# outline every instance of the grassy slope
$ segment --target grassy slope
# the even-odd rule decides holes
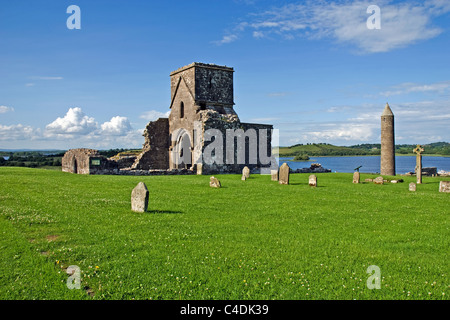
[[[0,259],[0,298],[53,299],[90,298],[80,290],[70,290],[64,285],[67,278],[60,266],[77,265],[82,269],[82,285],[94,289],[96,299],[405,299],[448,299],[449,195],[437,192],[440,178],[426,178],[416,193],[408,192],[408,184],[413,178],[404,178],[406,183],[384,185],[364,184],[352,185],[352,174],[318,174],[319,188],[308,187],[308,174],[291,174],[291,185],[284,186],[271,181],[269,176],[252,175],[248,181],[241,181],[238,175],[218,175],[224,188],[214,189],[209,187],[209,176],[165,176],[143,177],[119,176],[86,176],[39,169],[15,168],[0,168],[0,230],[2,234]],[[143,214],[130,212],[130,191],[140,181],[145,181],[150,192],[150,212]],[[377,265],[381,268],[382,290],[369,290],[366,286],[368,265]],[[59,236],[51,242],[46,237],[50,235]],[[363,180],[371,175],[361,174]]]

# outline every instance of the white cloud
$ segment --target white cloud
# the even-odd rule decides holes
[[[77,108],[70,108],[64,117],[59,117],[51,123],[46,126],[46,132],[52,134],[86,134],[90,133],[94,131],[98,128],[98,125],[94,118],[89,117],[84,114],[81,108],[75,107]]]
[[[410,93],[421,92],[433,92],[442,93],[446,92],[450,90],[450,81],[445,81],[429,84],[404,83],[399,85],[391,87],[391,89],[386,91],[381,92],[380,95],[388,97],[396,95],[406,94]]]
[[[215,43],[217,45],[221,45],[230,43],[236,41],[238,39],[237,35],[233,34],[228,34],[230,35],[226,35],[220,40],[212,42]]]
[[[158,119],[159,118],[165,118],[169,117],[171,111],[170,110],[164,113],[159,111],[153,110],[149,110],[151,111],[147,111],[140,115],[140,118],[149,121],[154,121]]]
[[[217,43],[224,44],[237,40],[239,32],[250,28],[254,37],[258,38],[272,34],[281,36],[286,39],[293,39],[297,37],[304,37],[310,39],[318,39],[327,38],[332,39],[339,43],[348,43],[356,46],[361,53],[370,53],[385,52],[410,45],[417,42],[433,38],[442,33],[441,29],[431,24],[434,17],[450,12],[449,2],[444,0],[413,1],[394,3],[388,0],[382,0],[377,3],[381,10],[381,29],[369,30],[366,24],[367,20],[371,15],[365,10],[374,3],[365,0],[332,2],[310,0],[299,4],[290,4],[268,10],[262,13],[249,15],[249,22],[238,24],[233,31],[233,37],[226,36]]]
[[[28,78],[31,78],[29,79],[40,80],[61,80],[64,78],[60,76],[33,76]]]
[[[141,146],[144,141],[142,135],[143,129],[135,130],[132,127],[128,118],[121,116],[115,116],[110,119],[99,126],[95,119],[84,114],[81,108],[69,108],[64,117],[59,117],[45,127],[45,130],[26,125],[19,124],[11,125],[0,125],[0,139],[2,147],[15,148],[58,148],[63,149],[87,147],[88,148],[104,149],[115,148],[136,148]]]
[[[13,112],[14,110],[14,108],[6,106],[2,106],[4,105],[0,106],[0,114],[9,112]]]
[[[374,135],[374,126],[365,124],[360,124],[348,123],[350,124],[341,125],[331,128],[325,129],[318,131],[312,131],[308,133],[310,139],[315,142],[322,141],[336,140],[345,141],[361,141],[361,142],[370,140]]]
[[[102,134],[115,135],[123,135],[132,130],[132,128],[128,118],[119,116],[114,116],[110,121],[106,122],[101,125]]]
[[[25,140],[29,139],[33,140],[39,133],[40,132],[36,130],[30,126],[26,126],[21,124],[13,125],[8,125],[10,126],[0,124],[0,141],[4,141]]]
[[[264,38],[264,33],[260,31],[253,31],[253,37],[256,38]]]

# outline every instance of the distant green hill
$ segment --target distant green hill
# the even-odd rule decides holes
[[[381,144],[362,144],[350,146],[337,146],[325,143],[312,143],[310,144],[298,144],[288,147],[280,147],[279,152],[280,156],[335,156],[380,155],[381,149]],[[450,155],[450,143],[444,142],[438,142],[424,145],[423,146],[425,150],[424,154]],[[412,150],[417,146],[415,145],[402,144],[404,145],[396,145],[396,154],[412,154]]]

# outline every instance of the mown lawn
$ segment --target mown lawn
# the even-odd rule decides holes
[[[239,175],[218,175],[223,187],[217,190],[209,187],[209,176],[88,176],[41,169],[17,168],[0,168],[0,299],[440,299],[449,300],[448,264],[450,195],[438,192],[439,182],[448,178],[424,178],[424,184],[417,186],[417,192],[408,192],[408,185],[415,177],[403,177],[405,183],[377,185],[367,183],[352,185],[352,174],[340,173],[318,174],[318,188],[308,187],[308,174],[292,174],[290,185],[279,185],[268,176],[254,175],[242,182]],[[150,192],[149,213],[135,213],[130,210],[130,192],[140,180],[145,182]],[[81,268],[81,290],[67,288],[68,275],[64,271],[70,264]],[[367,289],[366,282],[369,276],[366,270],[370,265],[379,266],[381,273],[381,289]],[[362,180],[376,176],[361,173]]]

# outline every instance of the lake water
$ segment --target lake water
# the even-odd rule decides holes
[[[296,169],[310,167],[311,163],[320,163],[323,168],[329,169],[333,172],[354,172],[355,167],[362,166],[359,171],[363,173],[378,173],[380,170],[380,156],[353,156],[343,157],[310,157],[310,161],[292,161],[293,157],[278,158],[280,166],[283,162],[287,162],[291,169]],[[422,156],[422,167],[437,167],[438,172],[442,170],[450,173],[450,157]],[[416,156],[396,156],[396,174],[404,174],[408,172],[413,172],[416,164]]]

